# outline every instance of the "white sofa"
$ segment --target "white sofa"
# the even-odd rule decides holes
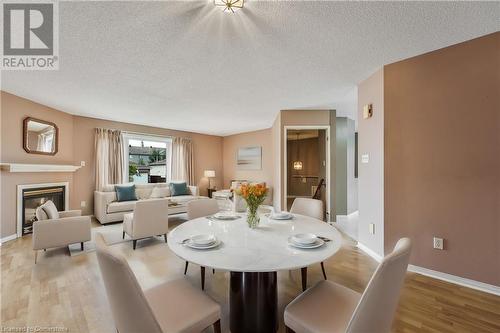
[[[125,220],[123,215],[133,212],[137,200],[133,201],[126,201],[118,202],[116,197],[115,184],[106,185],[101,191],[94,191],[94,214],[96,218],[102,224],[121,221]],[[166,196],[169,200],[180,205],[177,206],[169,207],[169,214],[186,213],[186,203],[191,200],[199,198],[199,191],[197,186],[188,186],[190,193],[189,195],[174,196],[170,196],[169,183],[152,183],[150,184],[135,184],[136,192],[136,197],[140,200],[149,200],[152,192],[155,187],[166,188]],[[127,184],[118,184],[123,185]]]

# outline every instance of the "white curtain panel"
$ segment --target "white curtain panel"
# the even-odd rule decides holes
[[[190,185],[194,185],[194,167],[193,146],[192,139],[176,137],[172,141],[172,164],[171,168],[172,172],[172,180],[177,181],[186,181]]]
[[[38,134],[37,146],[37,150],[40,151],[47,152],[51,152],[55,151],[55,141],[54,139],[55,133],[54,129],[50,129]]]
[[[120,130],[115,130],[96,128],[95,131],[95,158],[96,190],[101,190],[106,184],[118,184],[123,182],[123,167],[124,163],[123,146],[123,140]]]

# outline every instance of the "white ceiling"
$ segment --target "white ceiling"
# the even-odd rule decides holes
[[[409,3],[353,2],[281,2],[251,1],[246,3],[244,9],[232,15],[223,13],[209,1],[195,2],[60,2],[60,70],[54,71],[2,72],[2,89],[69,113],[155,126],[222,135],[270,127],[279,109],[310,108],[337,108],[339,115],[354,117],[356,106],[356,84],[382,65],[467,40],[499,30],[500,3],[444,2]]]

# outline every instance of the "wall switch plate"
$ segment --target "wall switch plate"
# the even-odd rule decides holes
[[[444,239],[442,238],[434,237],[433,240],[433,248],[436,249],[443,250],[444,248]]]
[[[81,161],[80,165],[83,167],[87,164],[86,163],[85,161]]]
[[[375,234],[375,225],[374,223],[370,223],[369,226],[369,233],[371,234]]]
[[[86,201],[81,201],[81,205],[79,205],[83,208],[86,207]]]
[[[362,154],[361,157],[361,162],[365,164],[369,163],[369,154]]]

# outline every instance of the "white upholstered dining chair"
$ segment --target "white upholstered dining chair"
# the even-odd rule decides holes
[[[293,202],[289,213],[302,215],[307,216],[323,221],[324,217],[324,206],[323,201],[315,199],[307,198],[296,198]],[[307,288],[307,267],[301,269],[302,288],[304,292]],[[324,266],[324,262],[321,262],[321,267],[324,279],[327,280],[326,272]]]
[[[218,203],[216,199],[210,199],[200,199],[189,201],[187,204],[187,214],[188,220],[192,220],[201,217],[212,215],[219,211],[219,207]],[[201,280],[201,284],[202,290],[204,290],[205,282],[205,267],[201,265],[200,270]],[[185,263],[184,275],[186,276],[189,264],[187,260]],[[213,274],[215,274],[215,270],[212,270]]]
[[[169,281],[147,290],[142,290],[134,274],[123,256],[115,252],[107,246],[101,234],[97,232],[96,237],[97,257],[116,328],[119,333],[129,333],[146,332],[150,333],[173,332],[200,332],[213,324],[215,332],[221,333],[220,318],[221,306],[204,293],[193,287],[189,282],[184,279]]]
[[[168,223],[168,199],[162,199],[146,200],[141,200],[136,203],[133,213],[124,214],[123,229],[122,237],[124,238],[126,233],[133,239],[133,249],[136,249],[137,240],[159,235],[163,235],[167,243]]]
[[[322,281],[300,295],[286,307],[284,317],[287,332],[304,333],[362,333],[366,332],[381,333],[390,332],[395,311],[398,304],[400,292],[405,276],[411,251],[411,241],[407,238],[402,238],[397,243],[392,253],[385,257],[376,270],[362,295],[348,288],[330,281]]]

